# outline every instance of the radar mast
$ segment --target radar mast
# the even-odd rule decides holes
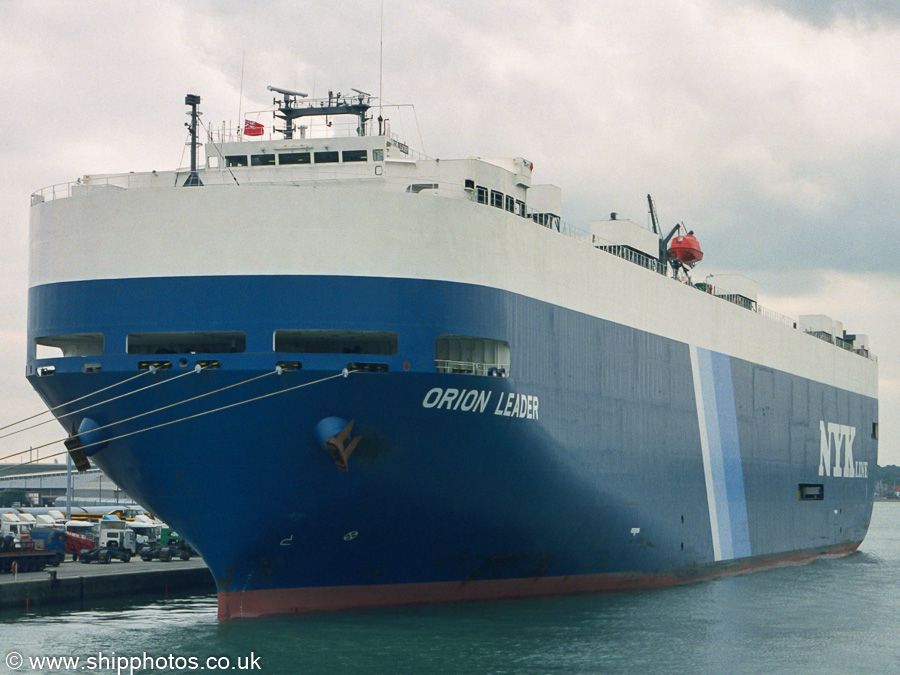
[[[284,134],[284,139],[292,139],[294,128],[293,121],[298,118],[316,116],[349,115],[356,115],[359,121],[357,131],[359,136],[366,136],[367,112],[370,108],[371,95],[356,89],[352,89],[354,94],[344,95],[330,91],[327,99],[311,99],[302,106],[298,106],[298,98],[306,98],[307,94],[300,92],[268,85],[267,89],[282,95],[281,99],[275,99],[274,103],[279,111],[273,114],[286,122],[284,128],[274,130]]]

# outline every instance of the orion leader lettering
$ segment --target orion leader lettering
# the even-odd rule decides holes
[[[493,392],[482,390],[460,390],[453,388],[444,389],[435,387],[427,392],[422,402],[423,408],[429,408],[484,413],[488,408]],[[512,392],[501,392],[494,411],[495,415],[532,419],[539,419],[539,400],[537,396],[531,395],[519,394]]]
[[[828,422],[820,421],[820,454],[819,475],[848,478],[859,477],[863,478],[867,477],[868,462],[854,461],[853,450],[853,444],[856,434],[856,427]],[[843,448],[843,459],[841,452]]]

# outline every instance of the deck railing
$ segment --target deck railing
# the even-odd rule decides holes
[[[504,377],[508,376],[508,364],[490,363],[485,363],[466,361],[442,360],[435,359],[435,365],[438,372],[447,373],[480,375],[481,376],[491,376]]]
[[[321,173],[312,177],[304,170],[292,170],[279,167],[277,175],[270,172],[239,171],[240,178],[231,170],[204,170],[201,175],[206,184],[250,184],[257,185],[329,183],[337,181],[357,180],[367,182],[378,182],[406,191],[411,179],[407,177],[390,177],[365,173],[356,174],[346,170],[336,171],[331,176]],[[33,193],[31,197],[32,205],[51,200],[70,196],[78,190],[150,188],[182,185],[189,175],[189,169],[165,172],[133,173],[104,176],[49,186]],[[666,275],[667,267],[654,258],[630,247],[598,239],[586,230],[568,223],[557,216],[547,217],[528,207],[522,216],[570,238],[590,244],[596,249],[642,267],[653,273]],[[695,284],[689,281],[689,285],[725,301],[731,302],[771,320],[798,329],[798,323],[794,319],[759,305],[756,301],[729,290],[701,283]],[[871,358],[867,349],[854,349],[852,343],[835,336],[806,331],[813,336],[867,358]],[[501,364],[482,364],[446,361],[449,368],[468,368],[474,374],[487,375],[490,368],[501,368]],[[451,190],[458,188],[474,202],[475,194],[459,185],[435,179],[434,185]],[[425,178],[417,177],[416,182],[421,183]]]

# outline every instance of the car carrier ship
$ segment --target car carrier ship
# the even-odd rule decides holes
[[[649,229],[613,215],[580,230],[562,222],[560,189],[532,182],[533,164],[525,159],[432,159],[417,153],[393,134],[371,96],[359,91],[316,100],[275,87],[273,127],[253,121],[198,141],[200,96],[189,95],[190,169],[90,176],[34,193],[31,206],[27,377],[70,435],[65,445],[79,466],[96,463],[128,494],[180,532],[203,557],[217,580],[220,618],[395,604],[574,593],[659,586],[852,552],[866,535],[872,509],[877,448],[877,364],[865,337],[820,314],[789,320],[759,306],[750,284],[692,283],[686,273],[702,254],[692,233],[660,230],[653,210]]]

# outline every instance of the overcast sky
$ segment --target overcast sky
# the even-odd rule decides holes
[[[900,10],[894,1],[768,0],[537,0],[517,2],[384,1],[383,100],[415,104],[415,112],[392,113],[393,130],[435,158],[524,156],[535,164],[535,182],[551,182],[563,188],[564,220],[580,226],[614,212],[645,224],[647,192],[653,195],[664,226],[682,220],[697,233],[707,255],[695,275],[742,273],[760,282],[760,303],[786,315],[822,313],[842,321],[849,332],[868,333],[880,366],[880,464],[900,464],[900,266],[894,246],[900,178]],[[2,5],[2,145],[0,288],[0,426],[43,408],[24,378],[29,193],[85,174],[174,168],[186,165],[184,94],[200,94],[206,124],[234,123],[240,110],[262,110],[271,104],[267,84],[320,94],[354,88],[379,92],[380,0],[249,2],[232,0],[127,2],[5,1]],[[56,422],[30,435],[0,440],[0,455],[63,436]]]

